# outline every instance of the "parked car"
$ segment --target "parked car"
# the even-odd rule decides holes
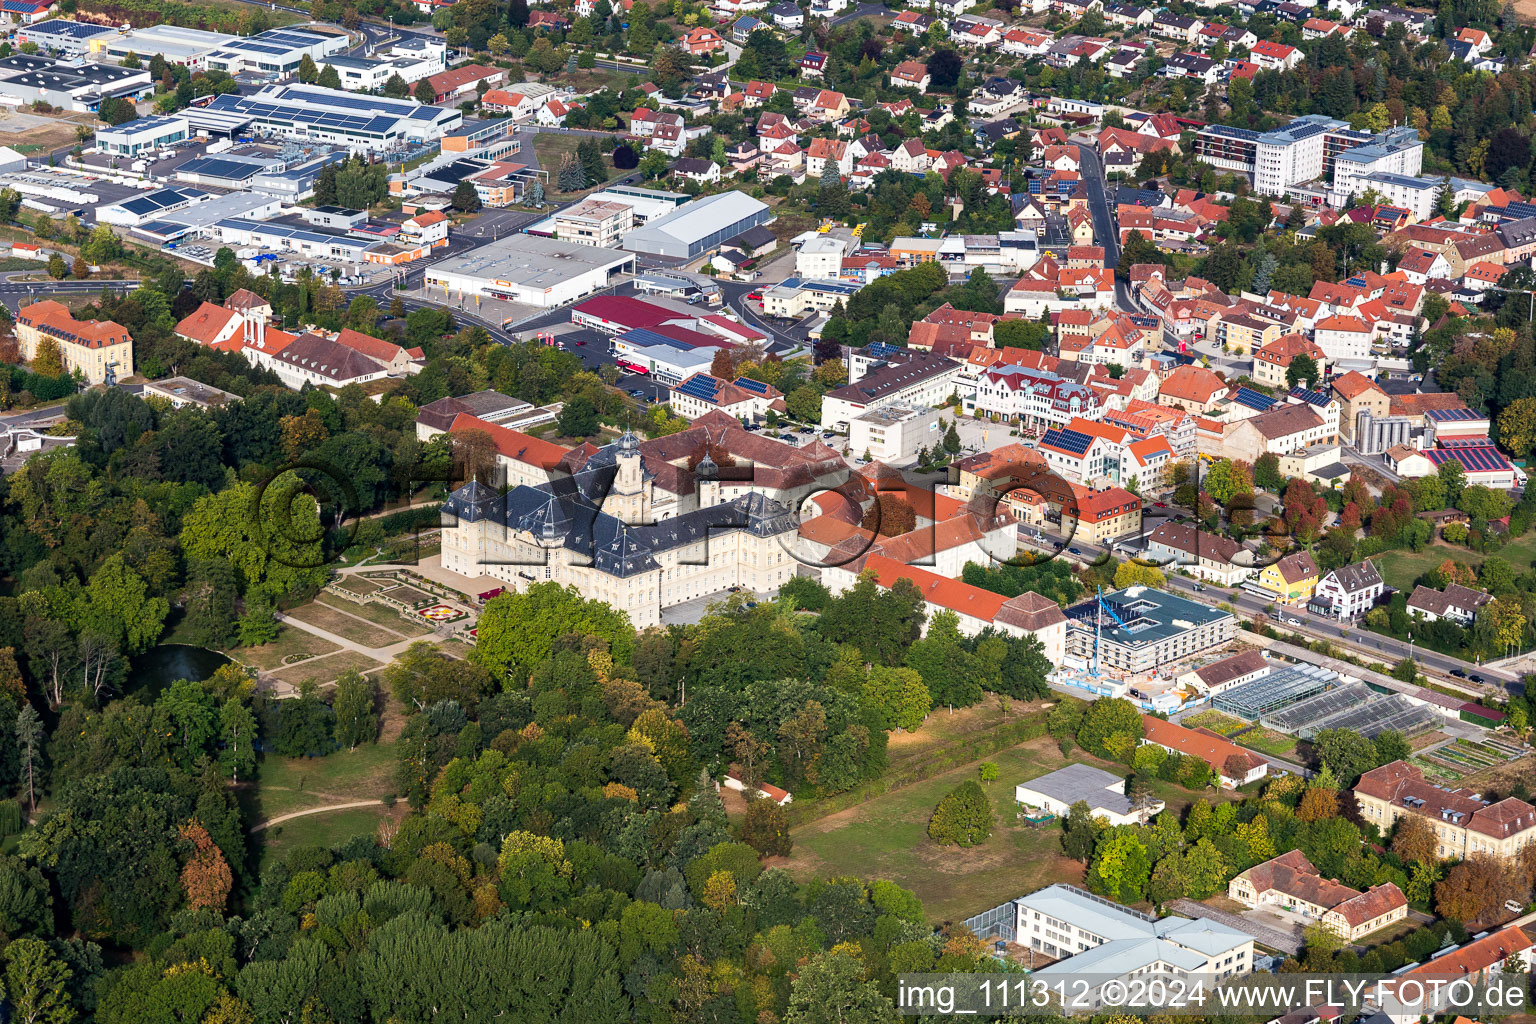
[[[1454,677],[1466,679],[1468,674],[1463,670],[1458,668],[1456,669],[1452,669],[1449,674]]]
[[[1481,684],[1485,682],[1485,680],[1481,675],[1473,673],[1469,676],[1470,682]]]

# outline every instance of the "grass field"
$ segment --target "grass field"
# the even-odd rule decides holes
[[[1250,748],[1260,753],[1283,758],[1289,758],[1295,755],[1297,747],[1297,739],[1268,729],[1255,728],[1234,738],[1235,742],[1242,746]]]
[[[360,619],[344,610],[314,603],[310,603],[290,610],[288,615],[370,648],[386,647],[405,639],[403,635]]]
[[[533,145],[541,169],[548,172],[549,178],[546,188],[550,197],[575,195],[581,193],[565,193],[558,190],[559,169],[566,154],[570,154],[574,160],[578,145],[586,136],[542,132],[536,135]],[[604,160],[608,173],[607,182],[621,174],[613,166],[611,156],[605,152]],[[589,181],[582,193],[605,183]]]
[[[1037,714],[1045,702],[1011,702],[1007,710],[1001,709],[996,702],[988,700],[968,708],[960,709],[951,715],[946,709],[935,709],[917,731],[909,733],[896,732],[890,735],[887,748],[890,764],[894,767],[908,761],[926,757],[956,742],[977,739],[986,733],[1015,721]]]
[[[915,892],[933,921],[960,920],[1052,882],[1081,882],[1083,866],[1060,855],[1059,830],[1054,824],[1033,828],[1015,820],[1014,786],[1076,761],[1092,763],[1120,775],[1124,767],[1100,762],[1078,750],[1064,758],[1052,739],[1042,738],[1011,747],[987,758],[1000,766],[999,779],[983,784],[999,821],[990,839],[976,848],[941,847],[930,840],[925,830],[931,813],[944,794],[964,780],[979,777],[973,764],[866,801],[858,806],[809,823],[793,832],[794,849],[785,866],[800,879],[831,874],[888,879]],[[1200,796],[1167,784],[1154,791],[1177,810]],[[1225,798],[1211,790],[1204,795],[1213,800]]]
[[[293,811],[321,805],[384,797],[393,791],[392,773],[396,762],[396,746],[391,742],[363,745],[354,750],[341,750],[323,758],[292,758],[266,757],[259,767],[256,784],[248,803],[249,821],[259,822]]]
[[[403,637],[421,636],[431,632],[430,628],[409,622],[392,608],[377,604],[357,605],[333,594],[320,593],[315,600],[319,603],[369,621]]]
[[[311,678],[322,684],[332,682],[348,670],[357,669],[366,673],[379,667],[379,661],[366,655],[351,651],[341,651],[333,654],[291,665],[271,673],[277,679],[295,685]]]
[[[277,638],[271,643],[257,647],[236,648],[226,652],[232,657],[263,671],[280,668],[290,656],[303,655],[311,657],[333,653],[341,649],[337,645],[290,625],[279,623]]]
[[[1204,728],[1224,736],[1229,736],[1245,727],[1249,724],[1240,719],[1212,710],[1206,710],[1183,719],[1181,724],[1189,728]]]
[[[403,805],[394,809],[381,806],[350,809],[312,815],[290,820],[259,834],[260,851],[257,870],[264,870],[267,865],[282,858],[287,852],[297,847],[309,845],[334,846],[356,836],[372,834],[384,818],[398,816],[405,811]]]
[[[1402,551],[1389,551],[1373,558],[1386,584],[1398,589],[1411,591],[1415,579],[1448,559],[1476,568],[1482,564],[1484,556],[1467,548],[1436,542],[1420,552]],[[1536,562],[1536,531],[1532,531],[1506,545],[1494,554],[1509,562],[1517,574],[1530,569]]]

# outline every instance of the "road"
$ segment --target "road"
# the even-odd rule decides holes
[[[1274,620],[1275,627],[1329,642],[1356,657],[1378,660],[1389,669],[1400,660],[1411,657],[1422,673],[1442,676],[1442,681],[1477,690],[1477,684],[1452,677],[1453,669],[1481,677],[1488,683],[1516,695],[1524,692],[1517,674],[1474,664],[1389,637],[1298,608],[1277,605],[1270,599],[1239,588],[1229,589],[1176,574],[1168,566],[1164,567],[1168,589],[1208,605],[1228,604],[1244,622],[1260,614]],[[1038,548],[1058,553],[1071,561],[1093,564],[1111,552],[1103,546],[1068,538],[1060,544],[1033,542],[1021,532],[1021,537]],[[1166,511],[1147,514],[1140,538],[1121,538],[1116,544],[1124,544],[1128,539],[1138,543],[1171,515],[1188,513],[1172,506]],[[1116,553],[1118,557],[1129,557],[1123,548]]]
[[[836,27],[863,17],[889,16],[892,12],[882,4],[868,3],[858,3],[850,11],[830,21],[829,27]]]

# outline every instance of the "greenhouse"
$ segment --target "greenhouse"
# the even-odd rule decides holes
[[[1324,692],[1340,678],[1335,673],[1309,665],[1295,665],[1225,690],[1213,698],[1212,706],[1215,710],[1253,721],[1295,702]]]

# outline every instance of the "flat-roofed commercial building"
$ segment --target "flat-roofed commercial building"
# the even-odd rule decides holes
[[[348,48],[349,40],[345,34],[326,34],[289,29],[272,29],[244,39],[237,39],[209,54],[206,59],[206,68],[228,72],[232,75],[250,72],[278,77],[296,74],[304,56],[308,56],[319,64],[324,58]]]
[[[451,295],[483,296],[548,308],[558,306],[610,286],[620,274],[633,272],[636,258],[631,253],[522,234],[515,234],[443,260],[426,269],[425,284],[429,289],[438,288]]]
[[[624,242],[624,248],[630,251],[685,261],[691,260],[749,229],[767,223],[773,219],[770,209],[766,204],[741,192],[731,191],[702,198],[686,204],[663,216],[649,221],[644,227],[629,233]]]
[[[265,135],[328,143],[361,151],[387,150],[407,143],[433,140],[460,125],[463,112],[378,96],[362,96],[318,86],[286,84],[269,86],[254,95],[224,94],[205,107],[189,108],[180,114],[194,127],[231,135],[246,128]]]
[[[185,119],[177,117],[153,117],[139,119],[119,125],[97,129],[94,146],[102,152],[125,157],[134,157],[141,153],[186,140],[189,135],[189,126]]]
[[[47,53],[71,56],[78,56],[89,52],[91,38],[117,33],[111,26],[60,19],[53,19],[20,28],[16,35],[17,47],[30,43]]]
[[[152,92],[155,86],[147,69],[130,69],[76,59],[64,61],[41,55],[17,53],[0,59],[0,99],[14,105],[43,102],[62,110],[78,112],[95,112],[104,100],[112,98],[136,99]]]
[[[239,36],[204,31],[174,25],[161,24],[94,35],[87,40],[91,56],[120,64],[131,52],[147,64],[150,57],[160,55],[167,63],[181,65],[196,70],[203,70],[208,54],[241,40]]]
[[[555,233],[557,239],[575,244],[609,248],[617,248],[625,235],[634,228],[634,207],[624,202],[588,199],[555,215]]]

